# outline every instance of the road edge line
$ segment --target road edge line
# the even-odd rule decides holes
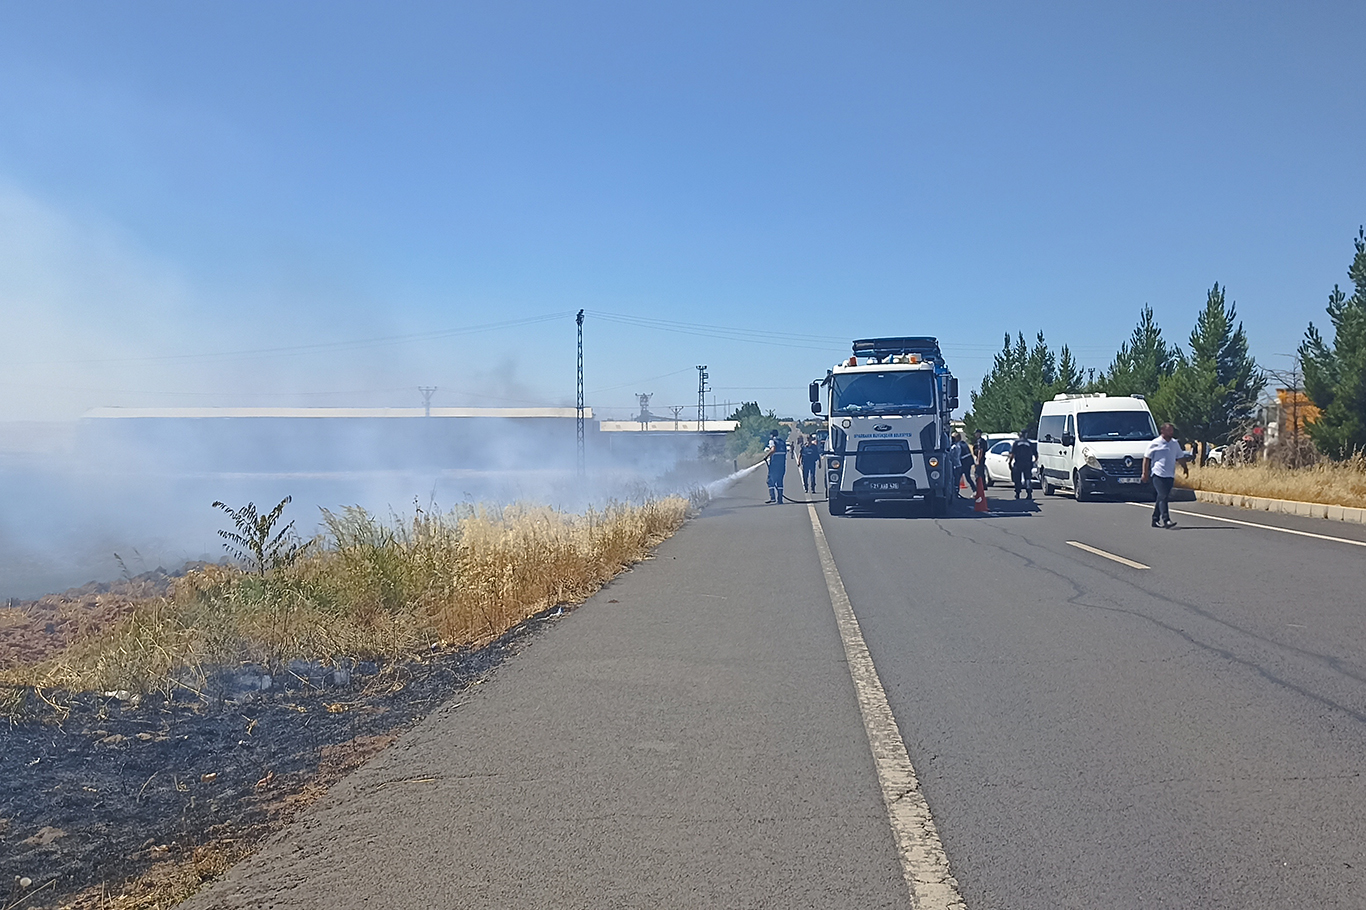
[[[1171,512],[1188,516],[1207,519],[1285,533],[1293,535],[1364,547],[1366,547],[1366,541],[1359,541],[1346,538],[1289,528],[1285,528],[1205,513],[1194,512],[1177,508],[1170,508]],[[1128,504],[1147,508],[1147,504],[1139,503]]]
[[[966,908],[911,761],[831,552],[814,505],[807,504],[815,542],[868,739],[903,874],[914,910],[962,910]]]

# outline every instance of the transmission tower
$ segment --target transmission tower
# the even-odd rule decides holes
[[[431,400],[434,393],[438,387],[419,387],[419,390],[423,397],[424,403],[424,416],[430,417],[431,405]]]
[[[577,312],[576,320],[577,330],[577,359],[576,438],[577,470],[580,477],[586,473],[585,445],[585,410],[584,387],[583,358],[583,333],[584,309]]]
[[[697,365],[699,377],[698,398],[698,432],[705,432],[706,410],[706,393],[711,390],[707,382],[709,376],[706,365]]]

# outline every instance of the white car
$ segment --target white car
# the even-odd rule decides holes
[[[1015,440],[1011,438],[991,442],[985,456],[986,474],[986,485],[991,486],[995,483],[1001,483],[1014,486],[1009,461],[1010,450]],[[1039,467],[1037,458],[1032,473],[1035,488],[1039,487]]]

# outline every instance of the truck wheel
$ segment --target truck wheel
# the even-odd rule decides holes
[[[832,516],[842,516],[847,512],[848,506],[847,502],[834,491],[829,492],[829,511]]]

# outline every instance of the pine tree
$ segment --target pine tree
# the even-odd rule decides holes
[[[971,393],[972,412],[964,417],[969,432],[1015,432],[1024,430],[1032,435],[1036,430],[1043,401],[1050,399],[1059,392],[1077,391],[1082,385],[1082,370],[1065,345],[1057,355],[1048,346],[1043,333],[1039,332],[1031,347],[1020,332],[1013,342],[1008,333],[1004,338],[1003,349],[995,356],[991,371],[983,378],[980,390]]]
[[[1258,398],[1267,380],[1249,353],[1246,334],[1241,322],[1235,326],[1236,306],[1225,299],[1225,290],[1216,283],[1211,290],[1189,338],[1190,354],[1176,350],[1177,364],[1172,373],[1161,381],[1153,403],[1153,410],[1160,420],[1174,423],[1183,437],[1217,445],[1242,432],[1254,416]]]
[[[1335,458],[1343,458],[1366,448],[1366,229],[1360,228],[1355,243],[1356,253],[1348,274],[1355,287],[1350,299],[1336,284],[1328,299],[1327,312],[1334,328],[1333,344],[1331,349],[1311,321],[1299,350],[1304,369],[1306,393],[1322,413],[1306,428],[1316,447]]]
[[[1110,367],[1098,383],[1103,391],[1113,395],[1140,395],[1151,397],[1156,393],[1162,381],[1173,373],[1178,363],[1176,350],[1168,346],[1155,319],[1151,306],[1145,304],[1140,313],[1140,319],[1129,339],[1122,345]]]

